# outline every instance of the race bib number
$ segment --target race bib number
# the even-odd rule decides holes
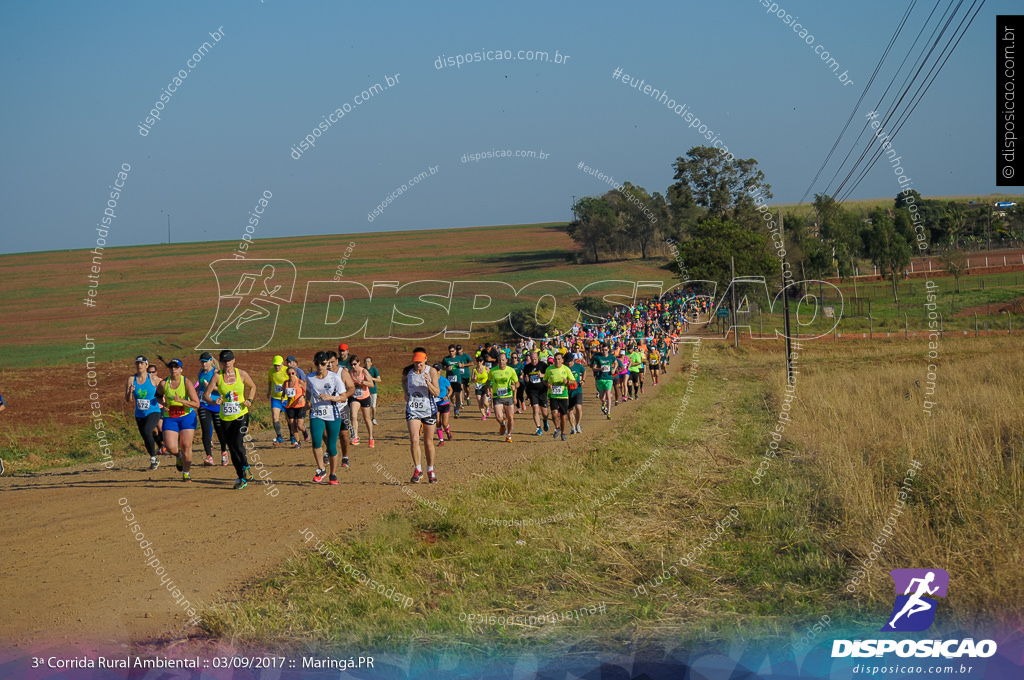
[[[273,390],[275,394],[279,395],[282,393],[283,389],[283,385],[277,384],[274,385],[274,390]]]
[[[411,397],[409,404],[409,410],[417,412],[423,412],[428,410],[428,403],[426,397],[416,395]]]
[[[496,397],[505,397],[509,395],[510,390],[506,387],[497,387]]]
[[[285,396],[289,398],[295,397],[296,393],[296,388],[285,388]]]
[[[566,387],[563,385],[556,385],[551,387],[551,394],[554,396],[559,396],[565,394]]]
[[[327,419],[329,412],[330,414],[331,404],[320,404],[312,410],[311,416],[320,419]]]
[[[242,405],[240,402],[235,402],[224,402],[222,406],[221,415],[229,417],[241,415]]]
[[[601,372],[604,373],[610,373],[610,369],[611,369],[610,365],[604,363],[601,367]]]
[[[446,377],[450,380],[455,379],[457,376],[457,369],[449,369],[446,375]]]
[[[542,383],[541,382],[541,376],[537,374],[531,374],[530,379],[531,383],[536,384]]]
[[[482,390],[486,388],[487,383],[476,383],[476,389],[478,390]]]
[[[485,368],[489,370],[493,367],[493,363],[491,362],[485,362],[484,364]]]
[[[143,411],[148,411],[151,405],[151,401],[148,399],[140,399],[136,398],[136,409]]]
[[[360,399],[364,396],[364,391],[362,387],[357,387],[354,392],[354,398],[359,399]]]

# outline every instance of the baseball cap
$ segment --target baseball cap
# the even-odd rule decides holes
[[[235,357],[232,351],[228,349],[225,349],[220,351],[219,358],[220,361],[225,362],[233,360]]]
[[[168,367],[175,366],[175,365],[181,368],[183,368],[183,364],[181,360],[179,359],[171,359],[167,364]]]
[[[205,351],[200,355],[199,360],[202,361],[210,361],[214,358],[213,357],[210,352],[206,351]]]
[[[293,362],[293,361],[297,362],[297,360],[294,356],[290,355],[285,359],[289,362]]]
[[[140,355],[136,357],[135,361],[136,363],[141,362],[148,363],[148,359],[144,356]]]
[[[343,343],[338,346],[339,351],[347,351],[349,348],[347,344]]]
[[[276,355],[273,359],[273,365],[280,365],[284,364],[284,359],[280,355]]]
[[[456,348],[454,348],[458,351],[460,351],[464,348],[460,345],[456,345]]]

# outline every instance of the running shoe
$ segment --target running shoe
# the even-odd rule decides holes
[[[546,432],[549,430],[548,421],[547,419],[544,419],[543,424],[543,431]]]
[[[505,436],[505,440],[507,443],[511,443],[512,441],[512,436],[513,435],[509,434]]]
[[[169,455],[169,453],[166,447],[162,446],[159,450],[159,453],[163,455]]]
[[[182,472],[183,470],[183,461],[182,457],[179,453],[176,458],[176,468],[178,472]]]
[[[254,476],[249,466],[245,466],[243,469],[244,477],[246,481],[254,481]]]
[[[553,436],[554,440],[559,438],[559,428],[555,428],[554,431]],[[565,435],[562,435],[563,439],[565,438]]]
[[[486,415],[482,415],[481,421],[486,421],[487,416]]]
[[[640,394],[644,394],[644,389],[642,386],[640,389]]]
[[[281,436],[277,436],[272,442],[273,445],[276,446],[284,443],[283,437]]]
[[[429,483],[433,483],[437,482],[437,479],[434,471],[430,470],[427,474]]]
[[[317,469],[312,480],[316,483],[322,483],[327,474],[327,471],[322,469]]]
[[[204,462],[204,466],[213,466],[214,462],[212,456],[207,455],[209,456],[206,456]]]
[[[566,434],[562,433],[561,437],[561,441],[567,441],[567,438]]]
[[[338,479],[336,475],[330,475],[329,478],[329,484],[332,485],[338,485]]]
[[[224,452],[221,457],[221,464],[222,466],[226,466],[229,464],[228,455]]]
[[[245,479],[238,479],[235,483],[233,488],[237,490],[244,489],[249,485]]]
[[[368,447],[370,448],[374,448],[375,446],[375,440],[371,438],[368,442]]]
[[[150,462],[149,470],[151,471],[156,470],[158,469],[159,463],[158,459],[155,457],[151,457]]]
[[[454,439],[453,438],[449,427],[444,428],[446,436],[450,440]]]
[[[191,483],[193,481],[192,480],[189,473],[182,472],[182,481],[187,483]]]
[[[576,433],[578,434],[582,434],[582,432],[581,425],[577,425],[576,428]]]
[[[371,422],[374,426],[378,425],[376,418],[372,418],[371,421]]]
[[[298,442],[295,437],[291,437],[290,440],[290,445],[293,447],[298,448]]]
[[[348,468],[350,467],[349,462],[349,458],[347,457],[342,457],[342,461],[341,466],[343,468]]]
[[[488,406],[487,411],[487,416],[490,416],[491,414],[491,408],[492,407]]]
[[[445,442],[444,441],[443,439],[440,439],[438,442],[437,446],[439,447],[443,446]]]
[[[608,410],[607,406],[603,405],[602,405],[601,409],[603,414],[607,415],[608,414]]]
[[[354,437],[350,439],[350,445],[354,446],[358,446],[360,442],[360,441],[358,437]]]
[[[414,470],[413,475],[409,483],[418,483],[423,476],[423,472],[420,470]]]
[[[499,433],[498,431],[499,436],[502,436],[506,434],[506,426],[504,422],[505,421],[501,421],[499,425]]]
[[[606,413],[606,416],[607,420],[611,420],[612,419],[611,415]]]
[[[308,431],[304,433],[304,440],[305,442],[309,442],[310,440],[310,436],[308,432]]]
[[[454,417],[458,419],[460,416],[460,411],[457,409],[455,409],[454,413]]]
[[[298,441],[294,441],[292,444],[292,448],[299,449],[301,448],[302,444]]]
[[[535,434],[537,436],[541,436],[542,434],[542,428],[538,427]]]

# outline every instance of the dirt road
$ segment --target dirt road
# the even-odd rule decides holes
[[[0,530],[3,560],[0,566],[0,645],[21,648],[63,643],[87,646],[100,652],[129,641],[184,637],[195,628],[186,625],[188,617],[144,557],[139,541],[148,541],[165,574],[195,608],[234,599],[245,586],[272,572],[291,552],[304,549],[299,531],[309,528],[322,535],[364,522],[383,512],[414,503],[397,485],[388,484],[373,465],[378,461],[394,476],[407,482],[412,466],[402,406],[379,408],[375,449],[362,445],[350,448],[351,469],[340,471],[338,486],[312,484],[314,461],[308,444],[300,450],[271,446],[272,431],[256,434],[256,448],[280,493],[268,496],[270,487],[256,483],[241,491],[232,490],[234,467],[193,467],[193,484],[183,484],[170,456],[162,456],[159,471],[148,472],[148,457],[120,459],[113,470],[94,465],[0,479]],[[498,472],[543,453],[579,451],[617,420],[633,416],[637,401],[615,407],[612,422],[602,416],[590,379],[585,387],[583,433],[564,442],[536,436],[528,415],[518,416],[515,441],[509,445],[497,436],[497,423],[464,411],[462,419],[452,420],[454,439],[438,450],[438,484],[420,483],[415,490],[426,499],[436,499],[455,483]],[[143,536],[140,540],[130,532],[121,507],[129,506]],[[660,389],[649,385],[639,405]],[[682,356],[672,363],[672,375],[679,375]]]

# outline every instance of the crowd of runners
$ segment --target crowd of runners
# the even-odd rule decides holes
[[[614,407],[644,395],[646,384],[657,384],[678,349],[677,340],[702,313],[702,299],[691,292],[679,292],[619,308],[599,321],[575,324],[570,330],[541,340],[523,339],[508,343],[479,345],[474,351],[453,343],[441,359],[429,363],[426,349],[417,346],[401,375],[408,439],[414,468],[410,482],[437,481],[435,466],[436,448],[453,439],[452,419],[474,417],[497,420],[499,441],[512,444],[513,436],[530,432],[538,438],[553,429],[553,438],[562,441],[582,432],[584,394],[589,375],[604,418],[611,419]],[[184,482],[191,482],[194,436],[199,428],[206,466],[233,464],[236,475],[234,488],[243,489],[253,480],[246,449],[252,445],[248,432],[251,407],[265,384],[264,398],[270,401],[275,446],[310,447],[314,464],[313,482],[337,485],[339,468],[348,468],[350,447],[361,445],[360,428],[368,448],[374,448],[378,388],[383,378],[371,357],[355,356],[344,342],[335,350],[316,351],[305,371],[295,356],[275,356],[268,370],[251,373],[236,366],[234,353],[226,348],[215,358],[208,351],[200,354],[196,378],[187,378],[182,360],[159,361],[170,374],[161,379],[158,366],[142,354],[135,358],[135,373],[126,380],[124,399],[133,408],[138,429],[150,458],[149,470],[159,469],[158,453],[173,455]]]

